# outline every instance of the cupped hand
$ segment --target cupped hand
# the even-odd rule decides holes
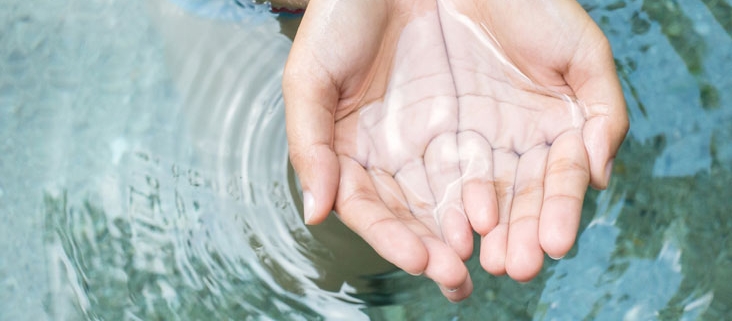
[[[472,236],[470,227],[462,212],[452,211],[459,219],[453,243],[444,242],[442,229],[432,214],[436,197],[423,198],[427,180],[422,157],[432,138],[445,131],[453,136],[451,148],[456,157],[457,101],[444,46],[435,1],[345,1],[323,0],[310,2],[294,42],[286,68],[283,82],[290,156],[303,188],[306,223],[320,223],[333,207],[345,224],[363,238],[384,258],[411,274],[424,274],[436,282],[448,299],[455,301],[465,298],[472,292],[472,284],[463,260],[472,254]],[[389,116],[388,130],[381,130],[380,119],[386,112]],[[435,106],[440,115],[423,107]],[[432,182],[431,186],[439,188],[443,182]],[[369,127],[377,128],[370,133],[362,131]],[[371,135],[389,135],[370,140]],[[406,118],[410,112],[416,119]],[[421,190],[411,191],[403,186]]]
[[[585,11],[574,0],[546,1],[529,0],[511,1],[439,0],[442,28],[458,98],[459,110],[458,149],[460,153],[463,182],[462,195],[465,209],[474,229],[483,235],[480,255],[483,268],[494,274],[507,273],[516,280],[525,281],[534,277],[543,265],[543,252],[556,259],[564,256],[574,243],[579,223],[583,198],[588,184],[601,189],[607,187],[614,157],[629,127],[624,101],[607,39]]]
[[[584,192],[589,182],[600,189],[607,184],[611,160],[627,130],[627,117],[606,39],[582,9],[572,1],[545,4],[527,0],[509,3],[474,1],[412,1],[350,2],[324,0],[311,2],[294,43],[283,80],[291,158],[303,186],[307,223],[319,223],[333,207],[343,222],[366,240],[380,255],[411,274],[423,273],[438,283],[447,299],[461,300],[471,293],[472,285],[463,262],[472,253],[472,229],[482,235],[481,263],[492,274],[507,273],[517,280],[528,280],[540,271],[544,251],[555,258],[564,255],[574,243]]]
[[[480,258],[484,268],[494,274],[508,273],[514,279],[525,281],[535,276],[541,268],[544,252],[555,259],[564,256],[574,243],[582,209],[582,201],[588,184],[605,189],[610,178],[612,161],[628,129],[625,104],[607,39],[588,15],[574,0],[550,1],[531,0],[509,1],[440,0],[441,20],[451,69],[455,80],[460,115],[458,140],[463,180],[463,202],[473,227],[483,235]]]

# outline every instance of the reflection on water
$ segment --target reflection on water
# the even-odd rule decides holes
[[[23,166],[22,158],[32,159],[31,168],[39,174],[34,188],[38,214],[35,230],[42,232],[44,264],[37,275],[48,275],[48,287],[27,297],[43,297],[43,306],[52,319],[240,319],[251,315],[277,319],[364,318],[362,300],[347,294],[379,295],[372,281],[360,278],[361,274],[336,273],[325,269],[334,260],[349,257],[334,255],[305,228],[298,212],[297,187],[288,170],[280,82],[289,44],[273,18],[225,23],[188,16],[170,2],[128,3],[113,1],[87,6],[81,2],[55,7],[61,14],[41,17],[34,6],[13,5],[13,25],[41,20],[47,34],[36,47],[13,55],[14,59],[2,67],[21,79],[13,86],[27,86],[41,93],[36,97],[10,98],[11,108],[3,109],[5,136],[27,146],[15,153],[15,166]],[[23,316],[22,310],[13,311],[10,304],[1,309],[10,317]],[[12,43],[19,52],[26,43]],[[13,274],[12,282],[23,282]]]
[[[483,273],[475,257],[467,263],[476,286],[473,296],[461,304],[449,304],[430,281],[394,271],[333,218],[322,227],[306,228],[301,221],[298,188],[287,162],[280,77],[289,46],[276,21],[262,6],[235,5],[233,1],[161,0],[151,1],[70,1],[0,2],[0,221],[0,320],[127,319],[457,319],[649,319],[722,319],[732,313],[732,276],[731,199],[726,191],[732,178],[732,80],[724,71],[732,69],[732,41],[727,1],[621,1],[587,0],[581,2],[611,38],[631,117],[631,132],[616,162],[616,174],[608,191],[587,194],[580,238],[570,254],[558,263],[548,260],[539,278],[525,285]]]
[[[582,250],[571,260],[559,262],[554,269],[555,276],[548,281],[542,295],[542,305],[538,310],[542,318],[555,319],[577,319],[589,316],[593,319],[613,319],[619,316],[633,320],[647,320],[659,317],[659,311],[673,307],[679,309],[662,314],[665,318],[693,320],[707,309],[713,297],[712,292],[702,293],[693,293],[682,302],[670,306],[669,302],[678,290],[683,277],[680,263],[681,251],[678,230],[681,223],[677,221],[672,233],[666,233],[656,257],[648,259],[638,258],[633,255],[616,255],[618,247],[617,241],[621,231],[616,225],[626,199],[622,197],[610,205],[611,192],[603,192],[598,197],[598,212],[578,241],[578,245]],[[579,293],[585,300],[578,302],[575,298]],[[567,291],[572,291],[573,295],[568,295]],[[594,283],[586,283],[592,279]]]
[[[49,270],[54,284],[50,295],[52,314],[64,316],[56,309],[69,309],[69,303],[83,316],[94,319],[120,320],[132,316],[143,319],[221,319],[249,315],[266,315],[278,319],[291,319],[293,315],[309,318],[327,314],[328,310],[314,311],[328,305],[329,297],[313,291],[314,285],[301,284],[302,274],[315,276],[316,272],[308,262],[287,261],[277,255],[293,254],[267,251],[268,245],[252,220],[245,216],[250,209],[235,200],[241,195],[232,180],[225,194],[220,192],[216,182],[202,173],[179,168],[138,152],[121,161],[131,169],[120,178],[120,188],[107,190],[119,194],[122,211],[105,211],[97,197],[108,198],[108,195],[84,198],[80,204],[71,204],[66,190],[59,195],[46,195],[44,202],[46,221],[46,246],[51,256]],[[287,208],[284,201],[272,200],[260,200],[270,207]],[[257,196],[277,195],[276,189],[254,192]],[[310,302],[318,302],[320,306],[309,307]],[[283,266],[282,262],[301,266]],[[280,250],[286,251],[288,247],[279,246]]]

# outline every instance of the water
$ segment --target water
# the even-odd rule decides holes
[[[477,319],[653,319],[720,320],[732,314],[732,241],[730,237],[732,202],[727,191],[732,179],[732,60],[732,25],[729,1],[581,1],[611,40],[631,116],[631,132],[616,161],[615,175],[608,191],[587,193],[579,241],[567,257],[559,262],[547,260],[543,271],[534,281],[524,284],[482,273],[476,258],[467,263],[476,286],[472,297],[459,304],[448,303],[430,281],[397,273],[332,220],[328,227],[308,229],[301,223],[298,188],[287,165],[280,77],[290,44],[266,9],[237,7],[226,16],[191,1],[103,1],[10,1],[0,3],[0,260],[0,320],[129,319]]]

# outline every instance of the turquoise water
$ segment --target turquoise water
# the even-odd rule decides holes
[[[579,241],[567,257],[557,263],[547,259],[544,270],[534,281],[524,284],[482,273],[476,259],[468,262],[476,287],[471,298],[458,304],[448,303],[430,281],[393,271],[343,230],[308,229],[301,223],[299,195],[287,162],[280,80],[290,41],[279,33],[279,23],[260,6],[232,6],[226,1],[9,1],[0,2],[0,269],[0,320],[174,320],[309,319],[562,320],[587,319],[612,320],[721,320],[732,313],[732,237],[732,198],[728,192],[732,171],[732,4],[727,1],[580,1],[611,40],[631,116],[631,130],[616,162],[615,175],[608,191],[587,193]]]

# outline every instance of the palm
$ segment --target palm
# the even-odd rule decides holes
[[[411,273],[423,272],[446,288],[462,288],[458,293],[442,291],[449,298],[460,299],[469,294],[471,286],[462,260],[472,253],[472,229],[484,235],[481,256],[482,265],[495,275],[507,271],[515,278],[523,280],[533,277],[541,265],[543,251],[562,256],[573,242],[581,206],[581,197],[591,177],[583,139],[584,122],[595,115],[570,99],[578,94],[565,79],[567,66],[586,26],[559,24],[555,30],[566,30],[576,37],[562,37],[576,47],[535,54],[532,50],[543,46],[566,48],[554,38],[532,39],[536,33],[520,24],[492,26],[503,11],[518,10],[494,4],[494,11],[476,7],[477,1],[441,1],[437,4],[397,0],[376,5],[338,2],[330,7],[312,2],[301,30],[324,30],[319,22],[307,19],[322,8],[330,11],[327,17],[346,16],[351,9],[363,19],[340,24],[336,18],[329,22],[328,33],[298,35],[291,57],[301,48],[322,47],[329,36],[353,35],[330,50],[310,52],[324,80],[335,88],[320,91],[312,100],[330,101],[335,123],[330,130],[340,172],[335,208],[345,223],[364,238],[384,257]],[[531,37],[523,38],[517,32],[524,30]],[[492,14],[465,16],[461,12]],[[289,79],[285,77],[286,100]],[[293,154],[295,165],[301,156]],[[504,47],[494,46],[496,38]]]

